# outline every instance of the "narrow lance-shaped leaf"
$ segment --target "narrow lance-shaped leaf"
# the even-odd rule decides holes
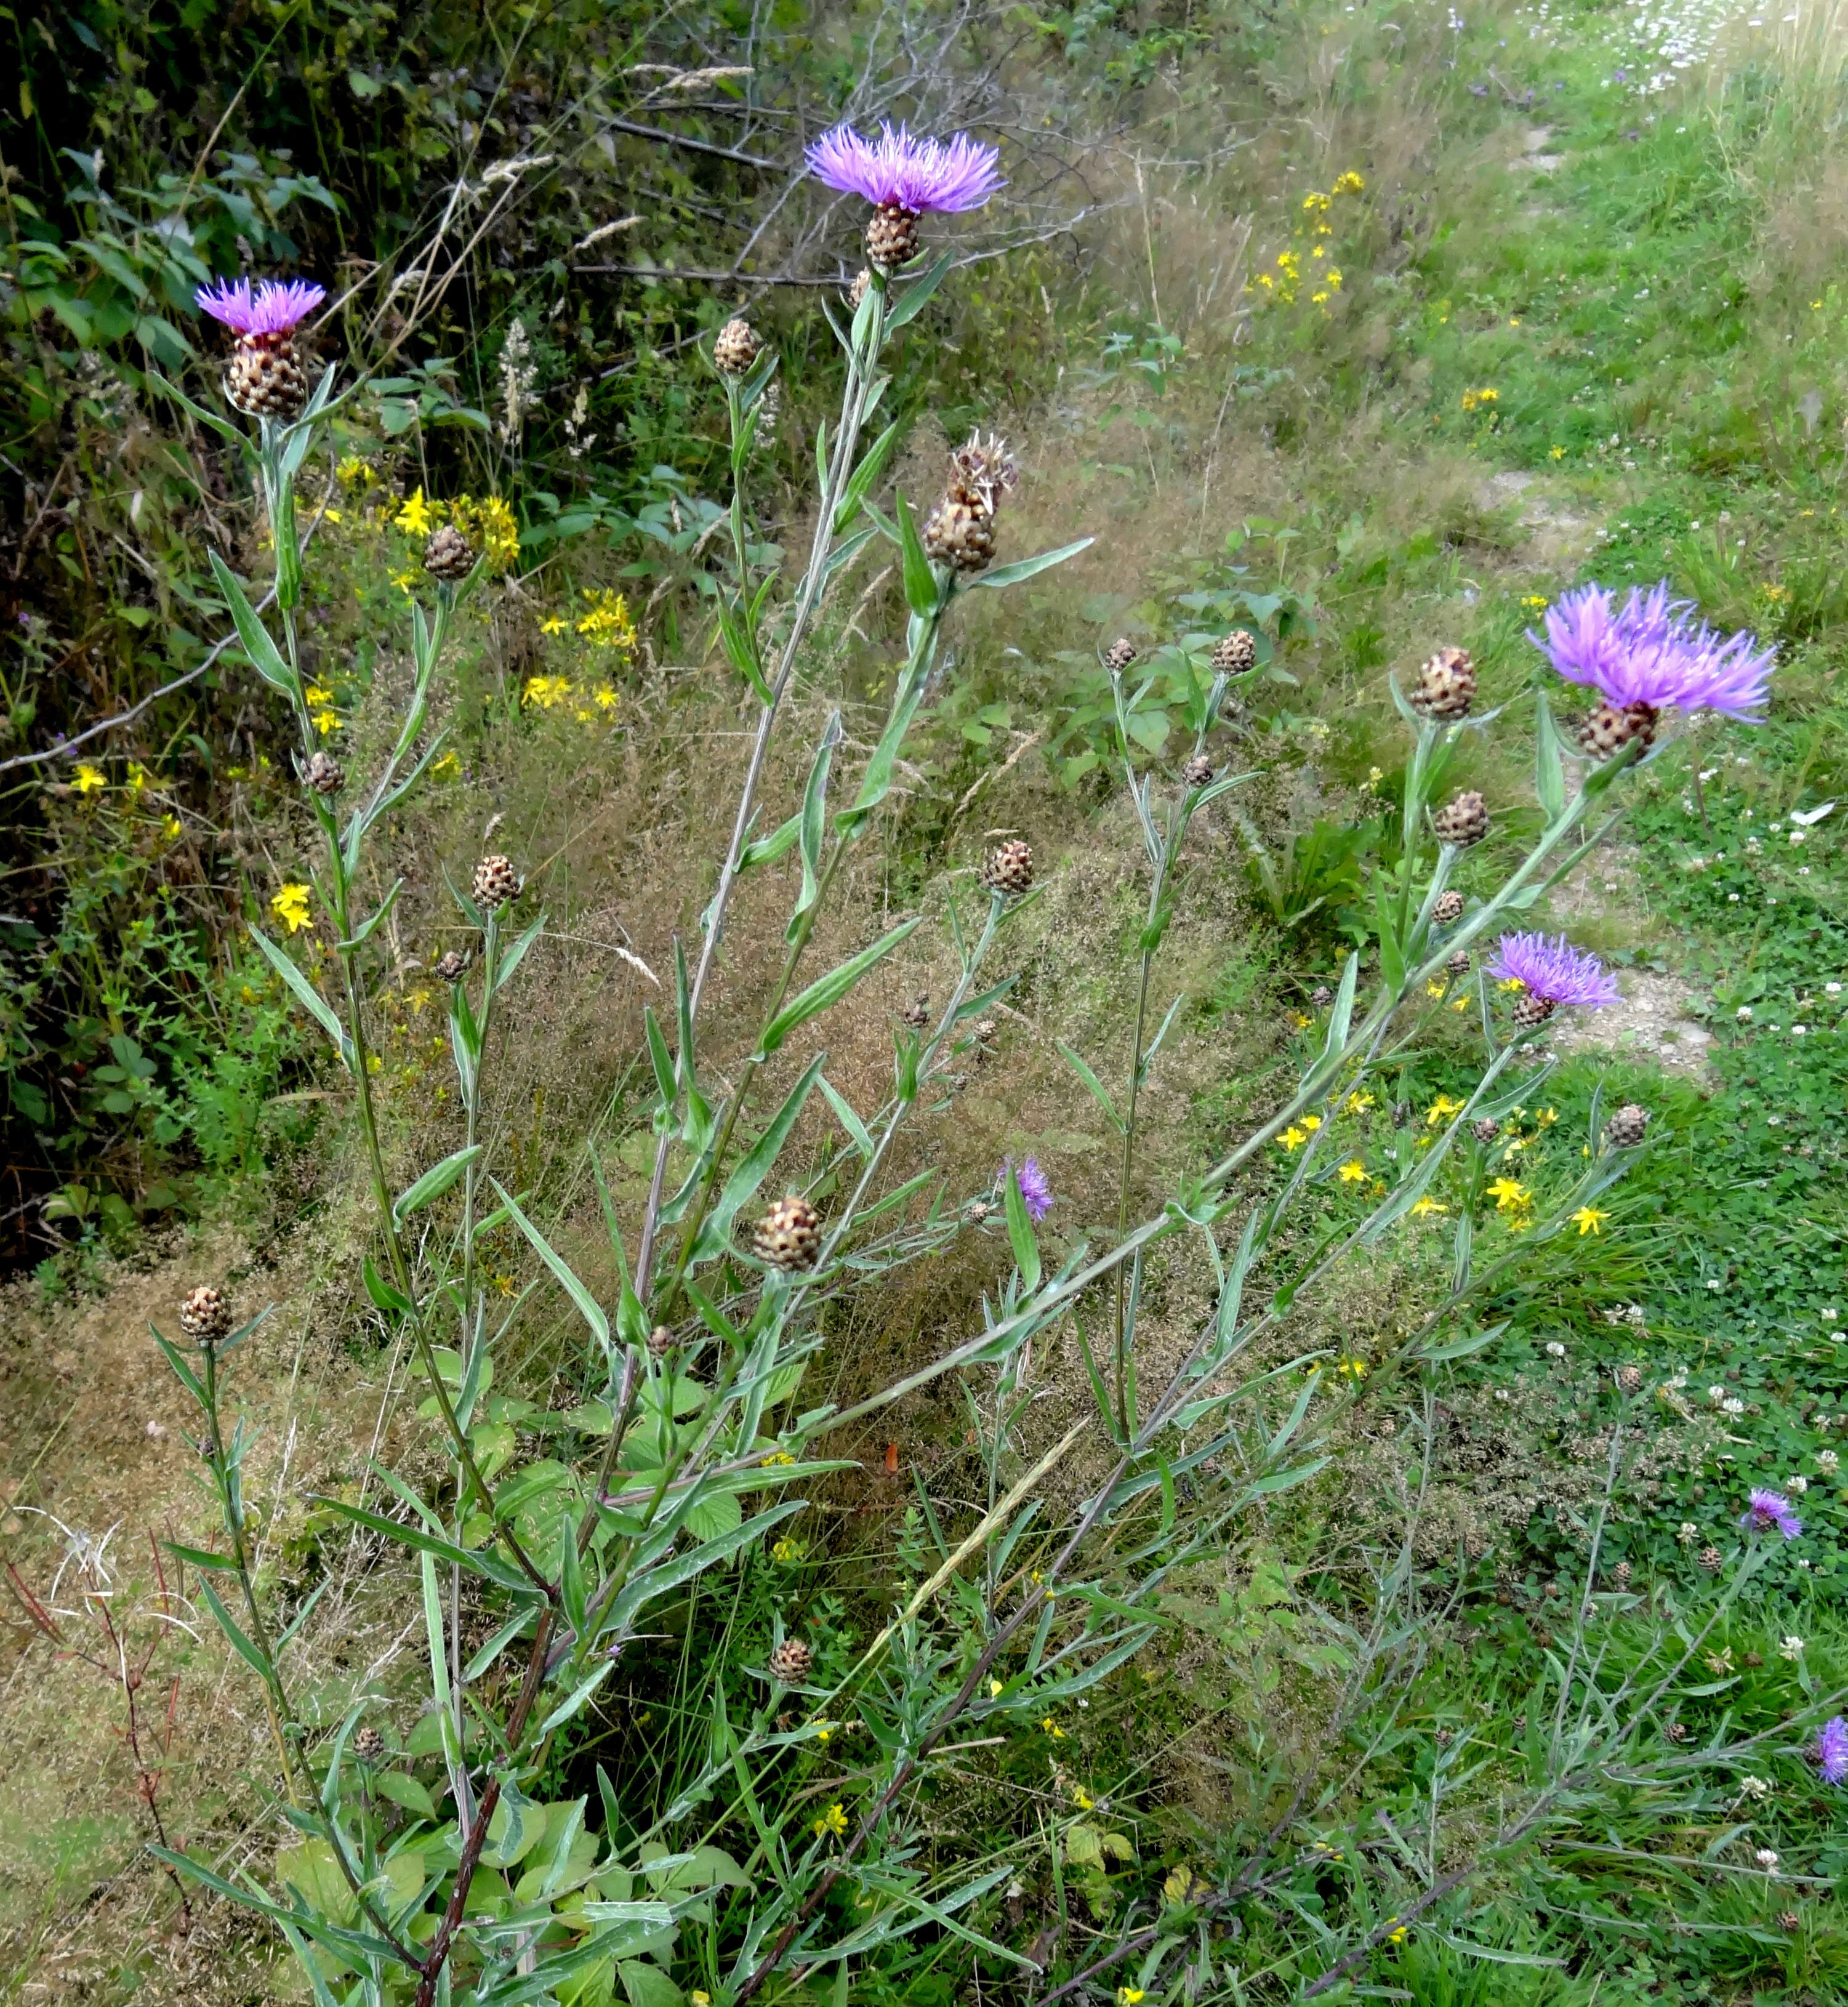
[[[462,1175],[465,1169],[482,1155],[485,1146],[478,1144],[457,1151],[421,1176],[395,1201],[393,1209],[394,1220],[401,1224],[405,1218],[446,1192]]]
[[[1536,694],[1536,793],[1549,824],[1557,822],[1565,811],[1566,792],[1561,745],[1557,729],[1545,691]]]
[[[1016,1167],[1010,1163],[1003,1173],[1004,1206],[1010,1241],[1025,1291],[1029,1295],[1038,1289],[1042,1273],[1041,1259],[1033,1227],[1028,1214]]]
[[[497,1180],[493,1182],[496,1193],[518,1227],[565,1289],[606,1354],[611,1344],[610,1329],[607,1317],[586,1287]]]
[[[1096,540],[1088,537],[1035,556],[993,569],[965,582],[970,587],[984,589],[1002,589],[1021,582],[1079,555]]]
[[[820,1073],[827,1056],[820,1053],[812,1060],[751,1150],[732,1172],[701,1230],[696,1253],[699,1259],[711,1258],[721,1251],[738,1210],[753,1196],[771,1171]]]
[[[324,1031],[349,1074],[356,1070],[353,1046],[340,1021],[306,976],[280,945],[271,941],[259,929],[249,930],[258,947],[294,996]]]
[[[214,575],[224,597],[243,651],[265,681],[294,698],[298,695],[297,680],[270,635],[252,608],[242,585],[216,551],[209,554]]]
[[[799,933],[802,918],[814,905],[820,894],[820,853],[825,833],[827,791],[833,756],[842,735],[841,713],[833,712],[820,737],[806,785],[801,817],[801,852],[803,881],[787,929],[787,938],[793,941]]]
[[[760,1056],[767,1056],[779,1049],[792,1030],[848,995],[859,981],[890,953],[920,924],[921,915],[903,922],[881,939],[820,978],[788,1004],[766,1029],[760,1049]]]

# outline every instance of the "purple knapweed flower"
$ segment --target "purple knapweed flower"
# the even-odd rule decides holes
[[[882,125],[876,139],[869,141],[846,123],[834,128],[808,147],[806,156],[809,171],[825,185],[842,192],[856,194],[876,206],[901,209],[914,213],[961,212],[982,207],[1003,184],[997,174],[998,149],[959,133],[947,142],[911,135],[902,123],[895,129],[888,122]]]
[[[1707,625],[1689,619],[1693,602],[1671,600],[1666,581],[1645,594],[1633,587],[1620,606],[1609,589],[1592,584],[1564,594],[1544,614],[1545,639],[1529,630],[1529,638],[1544,651],[1555,670],[1568,680],[1593,688],[1616,710],[1643,705],[1652,712],[1670,707],[1688,711],[1706,707],[1747,721],[1755,721],[1766,703],[1776,652],[1744,630],[1724,637]]]
[[[1838,1714],[1821,1725],[1811,1753],[1822,1780],[1832,1786],[1848,1782],[1848,1720]]]
[[[199,288],[195,299],[200,309],[233,330],[240,337],[288,336],[326,298],[326,288],[307,280],[260,281],[253,291],[248,277],[235,281],[222,280],[213,287]]]
[[[1575,948],[1564,934],[1550,937],[1539,933],[1518,933],[1501,936],[1496,958],[1488,966],[1487,974],[1503,982],[1518,982],[1532,998],[1552,1007],[1573,1006],[1596,1008],[1617,1002],[1620,993],[1615,979],[1593,954]]]
[[[1788,1499],[1781,1493],[1765,1487],[1754,1487],[1748,1494],[1747,1510],[1739,1522],[1743,1529],[1761,1536],[1775,1529],[1787,1540],[1797,1537],[1801,1531],[1801,1521],[1791,1509]]]
[[[1036,1224],[1043,1220],[1055,1201],[1051,1187],[1035,1157],[1028,1157],[1012,1169],[1025,1209],[1031,1220]]]

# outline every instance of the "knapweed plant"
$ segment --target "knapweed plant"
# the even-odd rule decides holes
[[[1703,706],[1750,712],[1769,662],[1680,623],[1680,608],[1573,605],[1550,637],[1555,666],[1603,696],[1586,764],[1569,777],[1565,739],[1536,697],[1538,834],[1506,873],[1468,898],[1451,884],[1490,825],[1480,794],[1446,790],[1451,759],[1474,717],[1475,672],[1460,651],[1441,650],[1398,700],[1412,736],[1400,843],[1367,890],[1373,938],[1348,958],[1293,1085],[1158,1203],[1137,1205],[1142,1092],[1175,1018],[1150,1031],[1151,973],[1183,889],[1190,828],[1247,776],[1219,771],[1227,695],[1258,658],[1253,636],[1228,634],[1199,669],[1192,750],[1178,774],[1137,766],[1124,686],[1135,651],[1117,645],[1122,771],[1148,866],[1127,1066],[1117,1049],[1067,1055],[1120,1145],[1113,1230],[1042,1247],[1052,1192],[1035,1162],[954,1194],[890,1169],[899,1138],[1009,978],[1010,929],[1034,894],[1035,860],[1010,840],[952,879],[942,906],[957,975],[935,1010],[910,1012],[894,1037],[891,1088],[879,1107],[855,1109],[826,1078],[818,1046],[773,1106],[770,1062],[824,1034],[865,981],[922,923],[909,916],[836,967],[812,965],[814,933],[845,859],[874,832],[958,601],[1007,587],[1085,547],[996,566],[996,524],[1018,472],[999,438],[977,434],[950,454],[945,490],[922,517],[901,493],[880,500],[901,435],[884,361],[953,267],[920,246],[922,220],[981,204],[997,185],[993,149],[834,132],[813,150],[813,171],[865,199],[867,263],[841,314],[839,415],[816,441],[818,496],[806,560],[792,578],[769,564],[749,496],[753,445],[776,358],[746,321],[718,333],[711,354],[730,416],[732,488],[718,637],[755,713],[754,735],[704,910],[676,958],[671,1009],[645,1016],[652,1167],[639,1215],[624,1217],[590,1155],[620,1282],[605,1301],[552,1243],[544,1193],[510,1189],[496,1174],[482,1117],[492,1030],[517,1009],[517,979],[546,916],[525,910],[520,864],[483,856],[454,897],[473,944],[436,969],[446,989],[459,1113],[454,1149],[400,1189],[389,1176],[373,1105],[369,1026],[396,888],[372,849],[443,744],[425,728],[446,638],[478,566],[453,525],[431,537],[411,612],[413,686],[389,755],[367,776],[323,750],[304,690],[295,484],[335,403],[331,372],[310,393],[293,333],[318,289],[220,288],[203,303],[237,333],[226,392],[256,430],[250,451],[274,543],[276,580],[266,601],[217,572],[250,664],[293,707],[300,783],[322,839],[309,908],[332,932],[331,977],[317,982],[280,941],[262,951],[323,1032],[349,1085],[374,1201],[363,1285],[376,1312],[408,1343],[447,1457],[441,1483],[379,1467],[389,1510],[325,1502],[405,1561],[429,1706],[414,1745],[441,1761],[427,1783],[357,1705],[330,1734],[309,1731],[296,1704],[291,1652],[312,1610],[267,1609],[245,1529],[246,1430],[225,1418],[231,1353],[252,1322],[204,1283],[160,1343],[202,1416],[199,1444],[225,1536],[199,1551],[204,1601],[261,1686],[291,1840],[266,1875],[230,1879],[177,1850],[163,1857],[224,1896],[260,1911],[298,1952],[318,2007],[845,1998],[849,1969],[892,1959],[918,1935],[1036,1974],[1046,1958],[1001,1943],[993,1927],[1014,1855],[965,1857],[927,1833],[919,1809],[950,1742],[985,1742],[1048,1720],[1148,1648],[1177,1571],[1222,1549],[1265,1501],[1328,1463],[1346,1416],[1393,1375],[1493,1342],[1468,1307],[1532,1250],[1593,1209],[1646,1140],[1639,1109],[1601,1117],[1570,1190],[1481,1243],[1479,1219],[1505,1213],[1482,1143],[1547,1062],[1534,1043],[1555,1014],[1613,993],[1595,958],[1516,925],[1604,833],[1660,713]],[[661,1765],[595,1767],[596,1794],[560,1789],[618,1671],[698,1587],[742,1581],[746,1550],[781,1550],[848,1432],[929,1381],[959,1375],[968,1395],[986,1487],[960,1531],[932,1520],[917,1581],[864,1650],[827,1652],[777,1617],[761,1664],[694,1666],[679,1702],[684,1734]],[[763,783],[798,672],[826,668],[815,619],[831,584],[883,538],[897,552],[909,626],[876,743],[845,778],[838,713],[809,748],[795,813],[764,831]],[[1012,1270],[984,1303],[979,1324],[851,1403],[802,1403],[805,1375],[827,1343],[831,1307],[929,1261],[964,1235],[1005,1233]],[[1455,1210],[1451,1279],[1431,1313],[1363,1381],[1325,1370],[1324,1355],[1278,1358],[1293,1304],[1408,1219]],[[1297,1230],[1346,1187],[1331,1139],[1459,998],[1480,1030],[1481,1064],[1463,1094],[1334,1231]],[[1137,1998],[1197,1955],[1211,1966],[1208,1924],[1227,1905],[1270,1885],[1335,1787],[1306,1784],[1217,1879],[1171,1878],[1160,1917],[1106,1949],[1093,1970],[1134,1958]],[[554,1413],[529,1404],[517,1435],[491,1404],[498,1350],[524,1301],[492,1288],[482,1236],[510,1226],[582,1325],[577,1399]],[[702,1054],[729,912],[742,880],[792,854],[801,873],[748,1056],[723,1080]],[[1191,1236],[1216,1279],[1214,1305],[1177,1361],[1142,1357],[1141,1305],[1147,1262],[1161,1243]],[[1550,1807],[1638,1718],[1606,1705],[1590,1660],[1562,1670],[1554,1738],[1538,1758]],[[1389,1861],[1328,1928],[1306,1971],[1323,1991],[1397,1929]],[[1374,1615],[1356,1619],[1348,1717],[1377,1697],[1377,1674],[1414,1631],[1403,1570],[1382,1569]],[[1023,1451],[1044,1360],[1069,1321],[1095,1399],[1060,1438]],[[1052,1846],[1070,1868],[1130,1843],[1061,1811]],[[1077,1455],[1092,1468],[1084,1497],[1062,1516],[1039,1488]],[[843,1145],[816,1162],[798,1131],[818,1089]]]

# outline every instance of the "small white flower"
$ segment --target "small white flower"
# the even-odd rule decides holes
[[[1716,1404],[1726,1399],[1726,1389],[1723,1384],[1712,1384],[1708,1389],[1708,1396],[1710,1401]]]
[[[1770,1116],[1766,1118],[1768,1126],[1776,1127],[1782,1126],[1783,1117],[1776,1116]]]
[[[1825,993],[1834,995],[1841,993],[1843,986],[1839,981],[1829,981],[1824,985]]]
[[[1729,903],[1740,903],[1740,895],[1735,892],[1727,894]],[[1751,1014],[1749,1010],[1744,1010],[1739,1014],[1742,1019],[1749,1019]]]
[[[1784,1480],[1783,1489],[1799,1497],[1807,1492],[1808,1481],[1807,1478],[1800,1475],[1789,1477]]]
[[[1815,1460],[1818,1468],[1825,1476],[1833,1475],[1838,1468],[1839,1461],[1838,1454],[1832,1450],[1825,1449],[1817,1452]]]
[[[1722,1412],[1731,1417],[1744,1414],[1745,1404],[1737,1397],[1725,1399],[1721,1404]]]
[[[1568,1349],[1563,1342],[1557,1341],[1551,1341],[1546,1343],[1545,1350],[1548,1356],[1556,1358],[1564,1358]]]
[[[1718,1292],[1722,1287],[1722,1282],[1717,1278],[1706,1280],[1705,1286],[1709,1291]]]
[[[1779,1648],[1779,1656],[1786,1660],[1793,1662],[1800,1656],[1805,1647],[1805,1640],[1793,1634],[1785,1635],[1781,1640]]]
[[[1787,841],[1792,845],[1800,845],[1807,841],[1807,832],[1800,830],[1790,831]]]
[[[1751,1006],[1742,1005],[1736,1011],[1736,1017],[1738,1021],[1744,1022],[1751,1021],[1755,1014]],[[1738,895],[1733,894],[1733,898],[1736,899]]]
[[[1770,1794],[1772,1787],[1768,1779],[1752,1776],[1744,1776],[1739,1779],[1741,1796],[1762,1801]]]
[[[1807,1035],[1808,1027],[1802,1024],[1795,1024],[1790,1028],[1793,1036],[1803,1036]]]
[[[1684,1546],[1692,1545],[1699,1537],[1699,1529],[1695,1522],[1684,1522],[1680,1526],[1677,1533],[1678,1541]]]
[[[1642,1305],[1633,1303],[1627,1307],[1624,1315],[1628,1321],[1633,1325],[1641,1326],[1645,1322],[1645,1314]]]
[[[1836,1320],[1839,1314],[1836,1307],[1825,1307],[1819,1314],[1822,1321],[1829,1321]]]
[[[1778,1864],[1779,1857],[1775,1850],[1767,1848],[1761,1848],[1756,1850],[1755,1859],[1758,1865],[1767,1872],[1775,1870]]]
[[[1512,1397],[1507,1389],[1497,1388],[1494,1391],[1494,1397],[1497,1402],[1508,1402]]]

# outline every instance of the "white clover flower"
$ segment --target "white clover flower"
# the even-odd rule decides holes
[[[1708,1397],[1712,1402],[1719,1403],[1726,1399],[1726,1389],[1723,1384],[1716,1384],[1709,1385]]]
[[[1753,1019],[1754,1013],[1751,1006],[1742,1005],[1737,1008],[1735,1015],[1739,1022],[1749,1022]],[[1734,894],[1731,897],[1736,901],[1739,895]]]
[[[1808,1487],[1808,1480],[1801,1475],[1786,1478],[1784,1481],[1783,1488],[1788,1491],[1800,1496],[1806,1493]]]
[[[1800,1657],[1805,1648],[1805,1640],[1793,1634],[1786,1635],[1781,1639],[1779,1647],[1779,1656],[1786,1661],[1793,1662]]]
[[[1744,1413],[1745,1405],[1742,1400],[1735,1397],[1725,1399],[1721,1404],[1722,1412],[1730,1416],[1736,1417]]]
[[[1769,1873],[1777,1868],[1779,1857],[1776,1851],[1769,1848],[1760,1848],[1755,1851],[1755,1860],[1758,1867]]]
[[[1769,1781],[1763,1778],[1749,1775],[1740,1777],[1739,1783],[1741,1796],[1751,1797],[1761,1801],[1770,1795],[1772,1787]]]
[[[1688,1546],[1694,1544],[1700,1537],[1699,1529],[1695,1522],[1682,1522],[1679,1527],[1677,1537],[1681,1545]]]
[[[1841,993],[1843,986],[1838,981],[1830,981],[1825,983],[1824,987],[1826,994],[1835,995]]]
[[[1547,1355],[1555,1358],[1564,1358],[1566,1355],[1567,1349],[1564,1343],[1557,1340],[1548,1342],[1544,1348]]]
[[[1818,1469],[1825,1476],[1833,1476],[1839,1466],[1839,1459],[1837,1453],[1832,1450],[1824,1449],[1816,1454],[1815,1461]]]

